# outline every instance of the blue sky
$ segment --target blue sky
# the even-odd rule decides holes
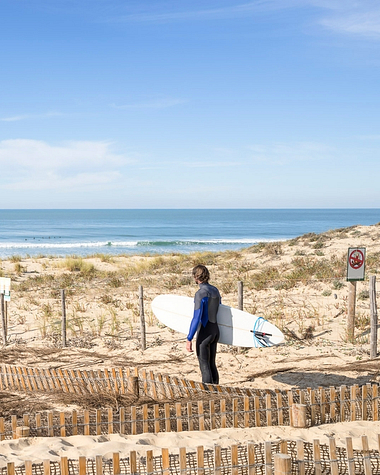
[[[253,1],[173,0],[0,0],[0,120],[1,208],[297,208],[380,207],[380,117],[379,113],[380,57],[380,5],[378,1],[324,0],[259,0]]]

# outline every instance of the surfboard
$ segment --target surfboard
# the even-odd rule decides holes
[[[268,347],[280,344],[284,341],[284,335],[275,325],[260,317],[238,309],[221,304],[218,311],[217,318],[220,334],[219,343],[242,347]],[[152,302],[151,307],[154,314],[161,323],[178,332],[187,335],[188,333],[194,310],[194,300],[190,297],[168,294],[157,296]]]

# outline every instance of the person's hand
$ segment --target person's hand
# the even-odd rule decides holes
[[[192,341],[186,340],[186,350],[189,352],[193,352],[192,345]]]

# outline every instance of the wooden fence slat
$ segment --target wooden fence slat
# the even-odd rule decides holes
[[[35,421],[36,427],[37,437],[41,437],[42,436],[41,419],[41,413],[36,413],[35,417]]]
[[[330,387],[330,416],[331,422],[335,422],[336,420],[336,391],[334,387]]]
[[[120,475],[121,472],[120,467],[120,457],[119,453],[115,452],[112,457],[113,459],[113,465],[112,463],[113,469],[113,475]]]
[[[361,439],[362,441],[363,460],[364,466],[364,471],[365,475],[372,475],[372,470],[370,457],[370,453],[368,441],[368,437],[366,435],[362,435]]]
[[[102,431],[102,413],[101,409],[96,409],[95,418],[95,425],[96,435],[101,435]]]
[[[48,437],[54,437],[54,425],[53,412],[49,411],[47,413],[48,432]]]
[[[199,429],[200,431],[204,431],[205,429],[205,421],[204,410],[203,401],[198,401],[198,419]]]
[[[188,429],[189,431],[193,431],[194,429],[194,425],[192,408],[192,404],[193,403],[189,402],[187,404],[187,409],[188,425]]]
[[[365,421],[368,419],[367,409],[368,391],[368,385],[363,385],[362,388],[362,420]]]
[[[154,433],[159,433],[160,431],[159,406],[160,405],[156,404],[153,406],[154,418]]]
[[[112,368],[112,376],[114,384],[115,391],[116,395],[118,395],[120,391],[119,392],[119,387],[118,385],[116,369],[114,368]]]
[[[142,406],[143,424],[143,433],[147,433],[149,432],[148,415],[148,406],[149,405],[145,404]]]
[[[168,448],[162,448],[161,452],[162,464],[162,474],[165,475],[170,475],[170,461],[169,452]]]
[[[378,403],[379,405],[378,396],[378,387],[375,383],[373,386],[372,384],[372,420],[374,421],[378,421]]]
[[[340,388],[340,421],[343,422],[346,420],[345,417],[345,400],[346,386],[344,385],[343,384]]]
[[[248,443],[247,447],[248,459],[248,475],[255,475],[257,474],[255,462],[255,448],[254,443]]]
[[[32,475],[33,473],[33,468],[32,461],[29,460],[25,460],[24,464],[25,468],[25,475]]]
[[[350,387],[350,409],[351,421],[355,421],[356,419],[356,395],[357,389],[355,385]]]
[[[96,455],[95,460],[96,475],[103,475],[103,463],[102,456],[100,455]]]
[[[178,432],[182,432],[182,405],[181,403],[177,403],[175,404],[176,416],[176,431]]]
[[[77,435],[78,433],[78,419],[77,410],[73,409],[75,410],[72,410],[72,431],[73,435]]]
[[[200,475],[204,475],[205,472],[204,467],[204,447],[202,446],[198,446],[197,449],[197,474]]]
[[[5,440],[5,424],[4,417],[0,417],[0,441]]]
[[[283,401],[281,392],[277,392],[276,395],[277,408],[278,420],[278,425],[283,425],[284,423],[283,405]]]
[[[305,471],[304,448],[304,442],[301,440],[297,440],[296,444],[297,448],[297,459],[298,471],[299,475],[305,475]]]
[[[84,412],[84,421],[83,425],[84,429],[84,435],[90,435],[90,411],[87,409],[85,409]]]
[[[61,475],[69,475],[68,462],[68,458],[64,456],[62,458],[61,456],[60,463]]]
[[[51,475],[51,471],[50,460],[46,459],[44,459],[43,462],[43,475]],[[78,475],[82,475],[81,473]]]
[[[316,421],[316,397],[315,390],[311,389],[309,395],[310,393],[310,405],[311,411],[310,409],[311,417],[311,426],[314,426]]]
[[[146,453],[146,465],[147,475],[152,475],[154,471],[153,454],[153,450],[148,450]],[[186,454],[185,456],[185,469],[186,467]],[[181,464],[181,459],[180,462]],[[183,471],[182,473],[184,473]]]
[[[16,415],[12,415],[11,418],[12,436],[12,437],[14,440],[17,436],[17,417]]]
[[[333,438],[329,438],[329,449],[330,459],[331,475],[339,475],[339,470],[337,457],[336,448],[336,440]]]
[[[266,412],[266,416],[267,426],[272,426],[272,419],[271,400],[271,394],[267,393],[265,398]]]
[[[113,423],[113,408],[111,407],[109,407],[107,413],[108,411],[108,434],[113,434],[114,430]]]
[[[265,456],[264,454],[265,460],[265,475],[272,475],[272,457],[271,448],[272,450],[271,442],[269,441],[265,441],[264,444]]]
[[[182,474],[186,473],[186,468],[187,470],[186,464],[187,466],[186,451],[186,447],[180,447],[179,450],[179,461],[180,473]]]
[[[27,374],[32,386],[34,391],[39,391],[39,387],[38,387],[36,378],[34,373],[33,368],[27,368]]]
[[[86,475],[87,473],[87,464],[86,457],[84,456],[79,456],[79,475]]]
[[[348,474],[351,475],[355,475],[355,468],[354,455],[352,438],[350,437],[346,437],[346,448],[347,454],[348,470]]]
[[[169,375],[165,375],[166,383],[169,394],[170,399],[174,399],[174,394],[172,386],[173,386],[171,378]]]
[[[131,433],[132,435],[136,435],[137,433],[137,410],[136,406],[131,406]]]
[[[233,444],[231,447],[231,475],[238,475],[239,471],[238,452],[238,446],[237,444]]]
[[[120,407],[119,410],[119,416],[120,430],[120,434],[125,434],[126,432],[125,415],[125,409],[124,407]]]
[[[64,412],[60,412],[60,435],[61,437],[65,437],[66,435],[65,416],[65,414]]]

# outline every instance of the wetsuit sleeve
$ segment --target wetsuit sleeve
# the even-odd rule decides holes
[[[196,332],[202,317],[203,311],[203,305],[204,303],[202,297],[201,299],[198,293],[195,296],[194,308],[194,312],[189,331],[187,338],[190,342],[193,338]]]

